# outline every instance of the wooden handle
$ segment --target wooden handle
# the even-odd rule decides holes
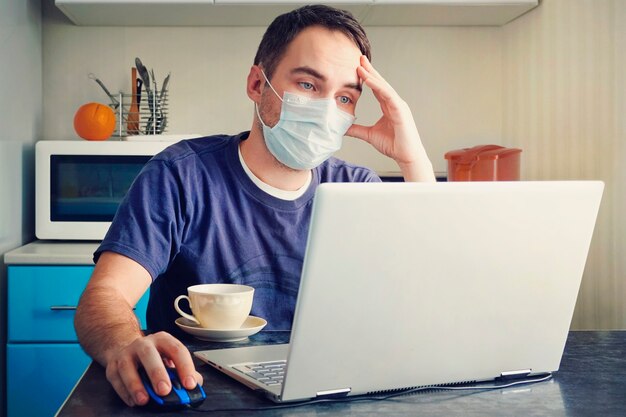
[[[127,134],[137,134],[139,131],[139,109],[137,101],[137,71],[134,66],[131,70],[131,79],[132,93],[131,102],[127,117]]]
[[[134,100],[137,94],[136,84],[137,75],[137,71],[135,67],[134,66],[131,70],[131,84],[133,99]]]

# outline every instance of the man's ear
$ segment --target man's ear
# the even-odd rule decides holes
[[[247,78],[247,94],[250,99],[256,103],[259,103],[261,99],[262,89],[265,80],[264,79],[259,66],[253,65],[250,70],[249,74]]]

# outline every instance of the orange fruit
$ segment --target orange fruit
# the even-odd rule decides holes
[[[105,140],[111,136],[114,132],[116,121],[115,113],[109,106],[95,102],[83,105],[78,109],[74,117],[74,129],[79,136],[84,139],[98,141]]]

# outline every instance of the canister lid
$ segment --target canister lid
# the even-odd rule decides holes
[[[508,148],[497,145],[479,145],[473,147],[450,151],[445,154],[445,159],[453,161],[457,163],[472,163],[479,160],[492,159],[492,160],[515,155],[516,154],[521,153],[521,149],[515,148]]]

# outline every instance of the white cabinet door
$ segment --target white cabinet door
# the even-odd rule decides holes
[[[499,26],[505,24],[539,5],[538,0],[374,0],[374,5],[363,21],[365,25],[379,26],[428,25],[466,26]]]

